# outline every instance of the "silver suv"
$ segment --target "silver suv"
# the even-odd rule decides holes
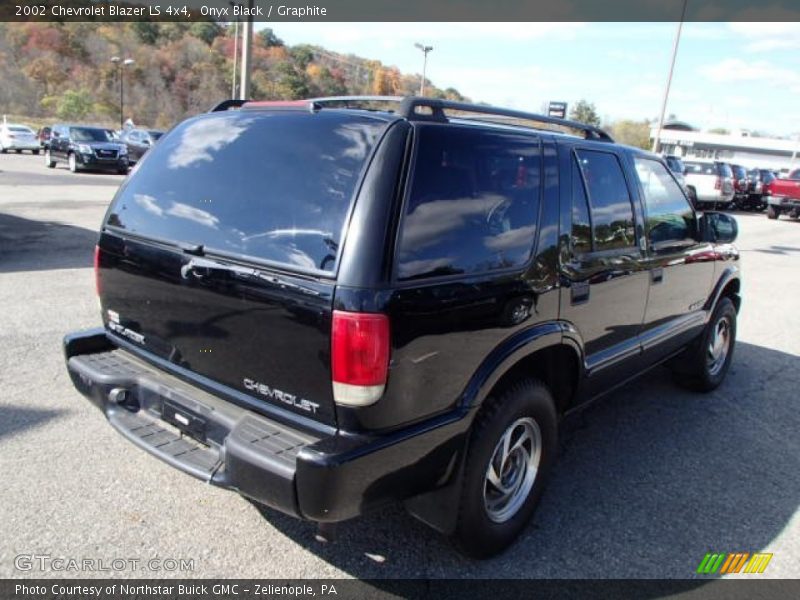
[[[698,205],[711,204],[725,208],[731,205],[734,198],[733,172],[729,164],[719,161],[707,161],[693,160],[684,162],[685,168],[685,178],[687,187]]]

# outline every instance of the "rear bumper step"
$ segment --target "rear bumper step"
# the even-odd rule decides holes
[[[179,470],[211,484],[230,489],[293,516],[321,522],[336,522],[356,516],[367,510],[394,501],[403,500],[446,484],[462,449],[469,421],[467,412],[452,413],[384,436],[333,435],[324,437],[299,430],[229,402],[152,365],[131,352],[117,347],[102,329],[68,335],[63,342],[68,370],[75,387],[104,413],[112,427],[132,443]]]

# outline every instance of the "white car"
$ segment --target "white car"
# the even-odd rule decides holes
[[[7,123],[3,123],[0,127],[0,152],[5,153],[9,150],[15,150],[18,154],[25,150],[30,150],[34,154],[39,154],[40,150],[40,144],[35,132],[27,126]]]

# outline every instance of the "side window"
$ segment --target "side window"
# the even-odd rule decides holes
[[[468,127],[421,125],[417,131],[417,150],[413,175],[402,221],[396,261],[398,279],[403,280],[458,274],[475,273],[524,265],[532,252],[539,210],[541,179],[541,152],[538,138],[523,134],[497,132]]]
[[[575,159],[573,159],[572,172],[572,217],[571,240],[573,253],[576,255],[587,253],[592,251],[592,233],[589,212],[588,199],[579,167]]]
[[[588,192],[591,209],[594,251],[602,251],[636,246],[636,239],[633,211],[630,197],[621,166],[616,156],[612,153],[583,150],[577,150],[576,155]]]
[[[680,241],[692,238],[694,216],[691,208],[680,188],[661,163],[650,159],[635,157],[634,161],[637,174],[643,190],[647,216],[646,227],[648,237],[652,245],[671,241]]]

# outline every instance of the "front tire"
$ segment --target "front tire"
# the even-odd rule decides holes
[[[515,541],[532,516],[541,497],[557,448],[557,420],[555,406],[551,393],[544,384],[536,380],[524,379],[513,384],[497,397],[488,399],[473,425],[466,461],[457,524],[452,539],[457,548],[466,555],[475,558],[487,558],[502,551]]]
[[[44,158],[45,156],[45,166],[49,168],[54,168],[56,164],[54,160],[52,160],[51,153],[49,149],[47,149],[46,148]]]
[[[32,149],[32,154],[35,155],[39,155],[40,151],[41,150],[35,149],[33,151]]]
[[[674,373],[677,383],[689,389],[701,392],[710,392],[717,388],[723,381],[728,371],[734,353],[736,337],[737,315],[733,301],[726,296],[720,299],[701,337],[687,349]]]
[[[768,205],[767,208],[767,218],[773,220],[778,219],[779,215],[780,214],[778,209],[777,209],[772,205]]]
[[[77,161],[76,157],[74,153],[70,153],[68,157],[68,161],[69,169],[72,173],[77,173],[78,169]]]

